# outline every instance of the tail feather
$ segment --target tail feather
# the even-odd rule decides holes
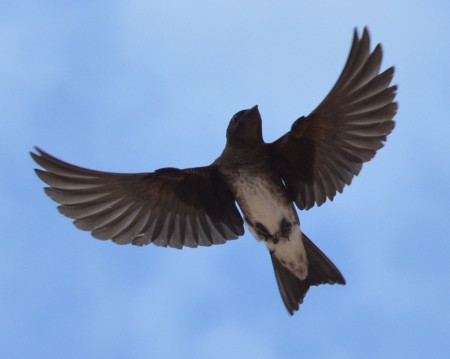
[[[308,275],[305,280],[301,280],[287,269],[272,252],[270,253],[279,290],[286,308],[291,315],[298,310],[308,290],[311,285],[330,284],[346,284],[345,279],[337,268],[317,246],[303,233],[303,244],[306,251],[308,262]]]

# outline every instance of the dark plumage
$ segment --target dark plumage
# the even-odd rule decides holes
[[[236,201],[241,209],[247,226],[256,239],[264,241],[270,253],[279,289],[286,307],[291,314],[298,309],[310,285],[346,283],[338,268],[300,231],[300,222],[293,203],[300,209],[307,209],[333,199],[360,171],[363,163],[369,161],[384,144],[386,137],[394,128],[393,118],[397,110],[395,99],[397,87],[390,85],[394,72],[393,66],[380,74],[382,52],[380,44],[370,53],[369,33],[365,28],[361,38],[355,33],[348,60],[337,82],[321,104],[308,116],[297,119],[287,133],[273,143],[264,143],[261,118],[257,107],[238,112],[231,120],[227,130],[227,144],[221,155],[209,166],[185,169],[165,168],[149,173],[123,174],[95,171],[75,166],[59,160],[38,148],[30,155],[43,169],[36,169],[37,174],[48,186],[44,190],[52,199],[60,204],[58,208],[61,213],[73,219],[79,229],[90,231],[97,239],[110,239],[119,244],[145,245],[151,243],[175,248],[205,246],[223,243],[244,234],[244,222],[236,206]]]

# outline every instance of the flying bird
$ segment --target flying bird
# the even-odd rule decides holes
[[[57,209],[64,215],[73,219],[76,227],[91,232],[94,237],[103,240],[110,239],[119,244],[145,245],[152,243],[158,246],[180,248],[221,244],[244,235],[244,223],[254,237],[265,244],[269,251],[282,300],[291,316],[299,307],[310,286],[324,284],[345,284],[345,279],[335,265],[301,230],[299,217],[295,208],[306,210],[330,200],[358,175],[364,163],[372,159],[384,143],[394,127],[393,119],[398,107],[395,101],[397,86],[390,85],[394,74],[393,66],[380,73],[382,50],[380,43],[371,51],[368,31],[365,27],[360,38],[356,29],[347,61],[337,82],[322,102],[307,116],[302,116],[295,121],[288,132],[274,142],[266,143],[262,135],[262,120],[257,106],[237,112],[230,120],[226,133],[226,146],[218,158],[208,166],[183,169],[163,168],[148,173],[126,174],[95,171],[66,163],[37,148],[31,156],[43,169],[36,169],[36,175],[49,186],[44,189],[49,197],[60,204]]]

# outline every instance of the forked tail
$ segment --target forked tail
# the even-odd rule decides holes
[[[271,257],[279,290],[286,308],[291,315],[298,309],[311,285],[330,284],[346,284],[345,279],[337,268],[317,246],[303,233],[303,243],[306,251],[308,262],[308,275],[305,280],[301,280],[293,274],[271,253]]]

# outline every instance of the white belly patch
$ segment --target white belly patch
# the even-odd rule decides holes
[[[276,194],[264,180],[257,178],[251,178],[243,177],[237,186],[236,197],[245,217],[246,221],[253,224],[258,223],[263,224],[269,233],[273,235],[279,230],[280,222],[284,219],[291,223],[298,221],[295,211],[292,205],[287,205],[286,200],[282,197]],[[256,238],[261,240],[263,238]]]
[[[308,272],[308,263],[306,254],[302,240],[302,235],[297,215],[293,205],[287,201],[284,197],[272,190],[266,182],[260,178],[243,178],[236,187],[236,197],[245,217],[246,226],[255,238],[260,241],[263,239],[267,247],[279,260],[279,261],[301,280],[306,279]],[[265,229],[263,235],[258,227]]]

